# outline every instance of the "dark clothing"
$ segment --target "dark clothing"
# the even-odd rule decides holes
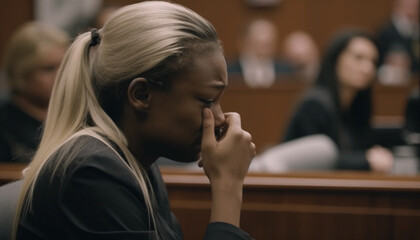
[[[328,92],[321,88],[313,88],[307,93],[295,112],[287,129],[284,141],[287,141],[310,135],[320,134],[324,134],[331,138],[335,143],[340,151],[339,157],[336,168],[341,169],[367,170],[370,168],[365,156],[365,150],[372,146],[370,134],[370,129],[362,128],[357,124],[349,117],[339,113],[333,103],[332,98]]]
[[[412,93],[409,98],[407,102],[405,113],[405,123],[403,129],[403,135],[405,135],[405,142],[407,145],[411,145],[415,147],[418,160],[420,161],[420,145],[419,139],[420,131],[420,91],[417,87]],[[420,162],[419,163],[419,171],[420,169]]]
[[[420,133],[420,91],[418,88],[413,91],[407,102],[407,104],[405,114],[405,121],[404,130],[405,130],[409,132]]]
[[[415,39],[414,37],[407,37],[402,35],[397,29],[391,20],[386,26],[382,28],[380,32],[378,37],[379,51],[380,55],[379,64],[383,64],[386,54],[391,51],[395,48],[400,48],[404,50],[409,56],[411,63],[411,71],[419,73],[419,52],[418,54],[419,38]]]
[[[0,162],[16,162],[29,163],[39,143],[42,129],[42,123],[28,115],[10,102],[5,102],[0,108]]]
[[[131,239],[155,239],[154,225],[149,216],[142,191],[128,165],[110,148],[98,139],[88,136],[82,136],[73,141],[71,149],[67,152],[62,149],[51,158],[42,169],[39,177],[35,184],[32,206],[26,217],[20,220],[18,234],[18,240],[59,239],[75,239],[79,240],[110,239],[126,240]],[[160,173],[157,167],[154,163],[147,171],[156,201],[154,201],[157,210],[154,214],[158,226],[162,226],[159,233],[161,239],[182,239],[181,229],[176,219],[170,210],[166,189]],[[207,228],[205,239],[249,239],[248,235],[240,229],[227,223],[210,223]],[[69,164],[66,170],[60,169],[52,175],[57,154],[63,154],[68,157]]]

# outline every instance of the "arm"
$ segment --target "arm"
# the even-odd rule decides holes
[[[252,158],[255,156],[255,146],[251,140],[251,135],[241,128],[240,116],[234,113],[226,114],[228,129],[225,135],[217,142],[214,132],[214,120],[210,109],[204,109],[203,114],[204,118],[203,123],[202,152],[202,165],[206,174],[210,181],[212,193],[212,205],[210,221],[211,223],[206,234],[207,239],[215,239],[208,236],[230,236],[228,235],[218,235],[223,231],[214,231],[220,228],[225,223],[225,230],[229,232],[228,229],[234,229],[239,230],[240,215],[242,200],[242,196],[243,182]],[[213,230],[213,233],[209,233],[209,228]],[[245,239],[240,237],[236,239]],[[231,240],[236,238],[227,238]],[[241,233],[245,236],[248,234]]]

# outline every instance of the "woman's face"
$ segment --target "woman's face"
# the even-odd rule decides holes
[[[201,147],[202,127],[203,118],[202,115],[203,109],[207,107],[212,111],[215,121],[215,128],[224,126],[225,122],[225,118],[220,105],[221,96],[227,85],[227,76],[226,63],[221,50],[218,49],[204,53],[195,54],[192,59],[192,64],[171,82],[171,89],[167,91],[152,91],[150,106],[148,110],[145,125],[146,132],[141,133],[147,136],[145,151],[152,151],[159,156],[182,162],[191,162],[198,159]]]
[[[351,40],[348,45],[338,58],[338,61],[336,67],[337,77],[338,77],[340,86],[353,89],[359,91],[367,88],[371,84],[374,79],[376,72],[376,62],[378,57],[378,53],[373,43],[369,40],[365,38],[360,37],[356,37]]]
[[[57,72],[65,53],[66,48],[60,46],[56,46],[52,45],[45,49],[38,54],[36,65],[34,67],[26,76],[24,87],[22,93],[28,100],[41,107],[47,107],[49,102],[53,86]]]

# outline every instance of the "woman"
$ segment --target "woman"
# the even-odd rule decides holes
[[[239,227],[243,180],[255,151],[250,134],[241,129],[239,114],[222,112],[219,100],[227,84],[226,65],[220,44],[213,26],[197,14],[179,5],[164,2],[154,1],[138,3],[121,8],[108,20],[102,29],[80,35],[69,49],[61,66],[54,89],[45,128],[39,149],[26,174],[15,233],[17,239],[183,239],[179,225],[170,211],[167,194],[159,171],[154,163],[161,156],[182,162],[196,161],[201,156],[200,164],[210,180],[212,192],[212,206],[210,222],[206,231],[205,239],[250,239]]]
[[[371,139],[371,127],[370,123],[371,111],[371,86],[375,78],[377,65],[378,51],[374,40],[368,35],[361,32],[347,32],[338,36],[328,48],[323,60],[320,71],[315,81],[315,85],[306,95],[295,113],[285,136],[286,141],[314,134],[324,134],[331,138],[337,145],[340,151],[336,168],[341,169],[350,169],[369,170],[384,172],[388,172],[392,166],[393,157],[390,151],[379,146],[373,146]]]
[[[10,100],[0,106],[0,161],[9,162],[21,162],[28,163],[33,155],[39,143],[41,131],[41,126],[45,119],[47,114],[48,106],[56,74],[65,53],[69,40],[66,34],[60,30],[48,25],[37,22],[29,22],[20,27],[13,35],[6,48],[4,66],[6,75],[10,89]]]

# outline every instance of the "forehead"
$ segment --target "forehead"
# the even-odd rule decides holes
[[[215,49],[203,52],[193,53],[191,57],[191,64],[186,67],[173,81],[173,88],[193,89],[216,88],[225,88],[227,85],[227,77],[226,62],[221,49]]]
[[[357,38],[353,38],[349,43],[346,49],[348,51],[355,53],[368,55],[374,57],[376,57],[378,53],[377,54],[377,50],[374,44],[369,40],[365,38],[361,37],[355,37]]]

